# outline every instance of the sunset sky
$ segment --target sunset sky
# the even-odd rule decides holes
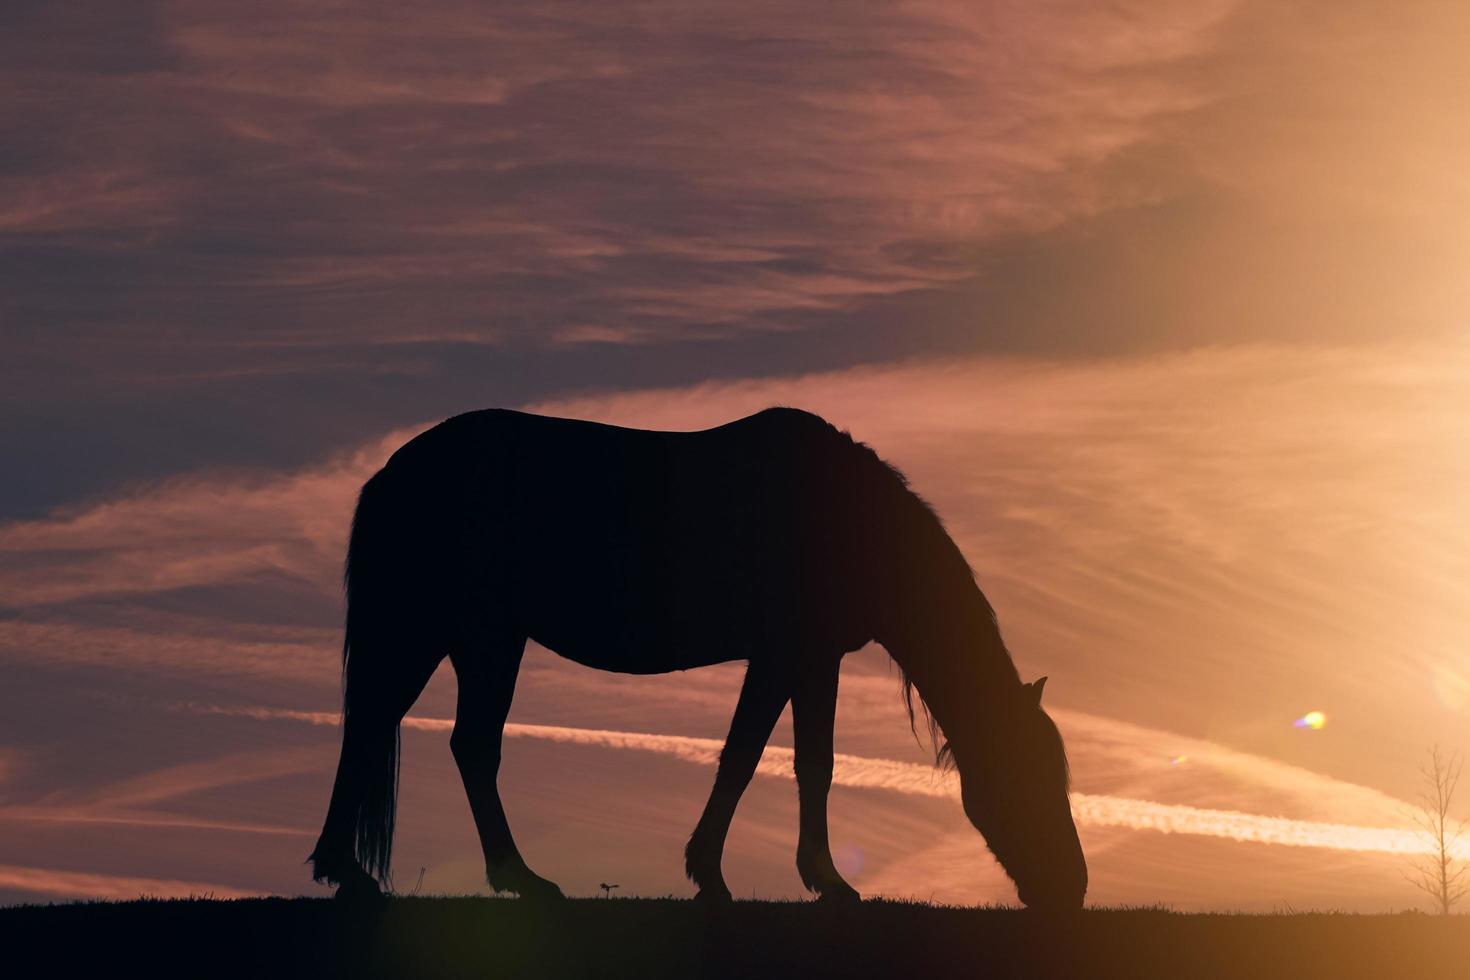
[[[783,3],[143,2],[17,0],[0,24],[0,793],[0,903],[153,895],[326,894],[303,863],[323,818],[338,745],[341,564],[355,490],[409,436],[454,413],[498,405],[657,429],[703,429],[777,403],[815,410],[899,466],[944,519],[994,605],[1024,680],[1049,674],[1045,698],[1068,742],[1092,904],[1161,903],[1184,909],[1401,909],[1424,904],[1404,878],[1418,766],[1431,745],[1470,750],[1470,59],[1470,7],[1458,0]],[[704,803],[743,667],[643,678],[593,672],[532,645],[522,671],[500,787],[526,861],[572,894],[687,895],[681,851]],[[837,865],[864,894],[1014,904],[1016,895],[910,731],[887,655],[872,646],[843,665],[831,822]],[[446,743],[455,681],[445,665],[406,725],[395,870],[401,890],[486,892],[473,822]],[[799,897],[788,714],[734,822],[724,872],[736,897]]]

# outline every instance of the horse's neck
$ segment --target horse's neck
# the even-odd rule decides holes
[[[879,640],[913,683],[931,713],[943,728],[947,720],[971,715],[998,701],[1021,681],[999,632],[990,605],[972,581],[908,598],[909,607],[893,617],[890,636]]]

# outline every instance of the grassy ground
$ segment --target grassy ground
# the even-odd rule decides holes
[[[36,963],[26,975],[89,976],[671,977],[985,977],[1270,978],[1470,978],[1470,917],[1318,915],[1186,915],[1154,910],[1091,910],[1061,922],[1014,910],[948,908],[880,902],[839,909],[812,904],[742,902],[717,911],[676,900],[574,900],[550,910],[511,900],[471,898],[397,898],[374,908],[354,908],[327,900],[151,901],[0,908],[0,945],[6,964]]]

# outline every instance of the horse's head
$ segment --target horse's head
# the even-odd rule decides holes
[[[952,756],[961,777],[963,808],[1017,887],[1020,900],[1029,907],[1051,910],[1071,910],[1081,907],[1087,885],[1087,870],[1069,804],[1067,760],[1059,731],[1039,703],[1046,677],[1021,686],[989,715],[951,733],[945,751]]]

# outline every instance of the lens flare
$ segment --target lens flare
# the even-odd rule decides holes
[[[855,878],[860,875],[865,864],[865,855],[863,849],[856,844],[846,843],[834,849],[833,854],[833,860],[839,872],[846,877]]]
[[[1171,758],[1170,763],[1171,766],[1179,766],[1185,764],[1188,760],[1188,756],[1181,754]]]
[[[1325,713],[1315,710],[1307,713],[1293,722],[1295,728],[1317,731],[1324,728],[1327,721]]]

